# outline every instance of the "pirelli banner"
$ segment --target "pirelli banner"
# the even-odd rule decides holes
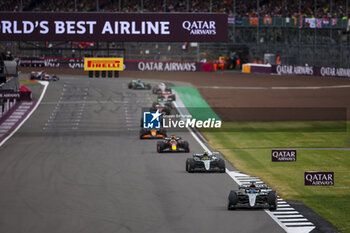
[[[84,58],[84,70],[87,71],[123,71],[123,58]]]
[[[198,42],[204,41],[209,42],[225,42],[228,38],[228,22],[226,14],[190,13],[82,13],[69,13],[13,12],[0,13],[0,41],[112,41],[127,42],[131,41],[138,42],[189,42],[193,41]]]

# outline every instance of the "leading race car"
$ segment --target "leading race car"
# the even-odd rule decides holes
[[[162,129],[141,129],[139,135],[140,139],[161,139],[167,137],[167,133],[165,129],[161,128]]]
[[[55,74],[51,75],[46,72],[42,71],[38,72],[34,71],[32,71],[30,75],[30,79],[33,80],[35,79],[36,80],[54,81],[58,81],[59,79],[60,78],[56,75]]]
[[[148,83],[141,82],[140,80],[131,80],[133,81],[129,82],[128,87],[130,89],[145,89],[149,90],[151,89],[151,85]]]
[[[267,208],[271,210],[276,210],[277,206],[277,192],[273,190],[270,190],[268,186],[264,184],[265,185],[260,185],[254,184],[256,183],[252,181],[250,185],[240,185],[238,190],[232,190],[228,197],[228,210],[233,210],[237,208]]]
[[[164,138],[164,140],[162,141],[158,141],[157,144],[157,151],[158,153],[169,152],[186,152],[186,153],[190,152],[189,145],[189,143],[179,137],[173,136],[169,137],[171,138]]]
[[[197,171],[209,172],[214,171],[222,173],[226,172],[225,171],[225,161],[222,159],[217,157],[218,153],[217,152],[209,153],[205,151],[204,152],[203,154],[193,154],[193,158],[188,158],[186,161],[186,171],[190,173]]]

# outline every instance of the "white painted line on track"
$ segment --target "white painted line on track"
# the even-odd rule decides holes
[[[288,233],[308,233],[312,231],[315,227],[313,223],[309,222],[306,218],[297,211],[291,211],[296,209],[290,207],[290,205],[283,205],[291,208],[279,208],[275,211],[272,211],[265,209],[264,210],[282,229]],[[258,181],[258,183],[263,183],[259,178],[255,177],[250,177],[249,175],[241,173],[238,171],[231,171],[226,168],[226,173],[239,185],[243,183],[250,183],[250,181]],[[283,222],[283,220],[278,218],[283,216],[287,217],[294,216],[298,216],[303,217],[300,219],[306,219],[306,221],[302,220],[303,221],[295,223],[287,222]],[[194,130],[190,128],[187,128],[191,134],[194,139],[198,142],[203,149],[211,153],[209,149],[199,138],[194,132]],[[176,101],[174,101],[174,106],[182,116],[185,115],[181,109]],[[176,91],[174,91],[177,100],[182,103],[180,107],[185,107]],[[278,198],[278,203],[286,203],[282,198]],[[278,205],[278,207],[283,207],[283,206]],[[298,218],[293,221],[298,221]]]
[[[41,102],[43,98],[49,84],[49,82],[47,81],[37,81],[44,86],[44,88],[36,104],[31,111],[25,118],[10,134],[1,142],[0,143],[0,147],[16,133],[21,127],[29,118],[34,112],[37,108]]]

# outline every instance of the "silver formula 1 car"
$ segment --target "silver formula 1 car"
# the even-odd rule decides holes
[[[225,161],[222,159],[217,157],[218,153],[217,152],[209,153],[205,151],[203,154],[193,154],[193,158],[188,158],[186,161],[186,171],[190,173],[198,171],[207,172],[217,172],[224,173],[225,171]]]
[[[277,206],[277,192],[273,190],[269,189],[269,188],[266,184],[262,185],[258,185],[253,182],[249,185],[240,185],[238,190],[232,190],[228,197],[228,210],[233,210],[237,208],[267,208],[271,210],[276,210]]]

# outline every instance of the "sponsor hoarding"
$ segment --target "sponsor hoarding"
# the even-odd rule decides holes
[[[304,173],[304,184],[310,186],[334,186],[334,172],[315,171],[307,171],[305,172]]]
[[[199,42],[203,41],[210,42],[225,42],[228,38],[228,23],[227,14],[191,13],[93,13],[80,12],[68,13],[31,12],[2,12],[0,15],[0,41],[106,41],[131,42],[135,41],[144,42]]]
[[[123,58],[100,58],[102,57],[97,58],[93,58],[89,57],[90,58],[84,58],[84,70],[87,71],[123,71]]]
[[[272,160],[272,162],[292,162],[296,161],[296,157],[297,153],[296,150],[272,150],[271,154]]]
[[[20,92],[6,91],[0,90],[0,99],[2,100],[15,99],[19,99],[20,97]]]

